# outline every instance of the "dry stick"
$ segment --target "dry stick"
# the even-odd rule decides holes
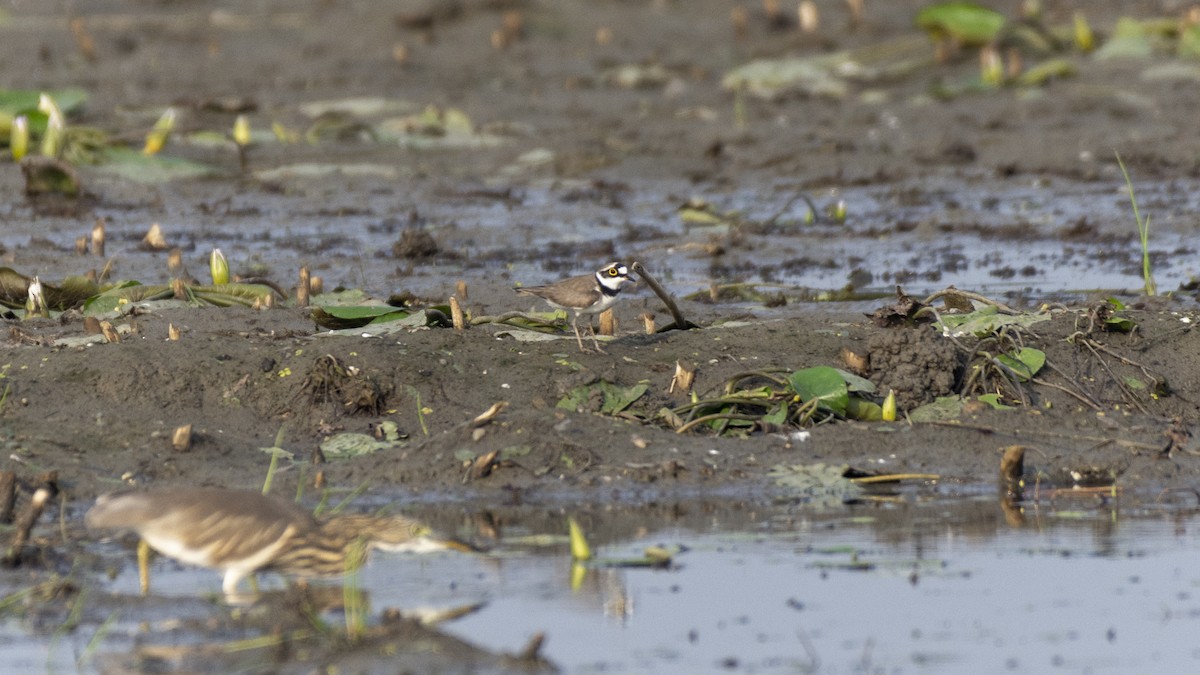
[[[638,262],[634,262],[630,268],[643,279],[663,302],[670,312],[674,320],[674,329],[684,330],[698,327],[685,319],[674,300],[644,267]],[[665,332],[671,326],[665,326],[658,331]]]
[[[12,471],[4,471],[0,473],[0,524],[8,524],[12,522],[16,496],[15,489],[16,474]]]

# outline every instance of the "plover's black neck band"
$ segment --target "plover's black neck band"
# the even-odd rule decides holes
[[[614,297],[618,295],[621,289],[619,285],[615,288],[608,286],[605,282],[607,279],[598,273],[595,276],[600,292],[607,297]]]

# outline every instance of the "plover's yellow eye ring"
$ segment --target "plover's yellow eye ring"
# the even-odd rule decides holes
[[[618,268],[614,267],[608,270],[608,272],[609,276],[614,277],[619,276],[620,272]]]

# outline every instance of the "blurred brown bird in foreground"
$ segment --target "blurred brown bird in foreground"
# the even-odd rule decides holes
[[[362,564],[368,550],[424,552],[450,549],[467,551],[473,550],[468,544],[434,536],[430,528],[417,521],[401,516],[340,515],[321,521],[293,502],[251,491],[216,488],[197,488],[154,492],[129,492],[101,496],[84,517],[88,528],[135,531],[150,548],[182,562],[217,569],[224,574],[222,589],[227,596],[236,595],[237,585],[243,578],[262,570],[303,577],[336,575],[352,571]]]

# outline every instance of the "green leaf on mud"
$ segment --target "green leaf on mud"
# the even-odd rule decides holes
[[[848,404],[845,412],[845,416],[850,419],[861,421],[882,421],[882,407],[875,403],[861,398],[857,396],[850,396],[848,400]]]
[[[1015,407],[1007,405],[1001,402],[999,394],[992,393],[978,396],[978,400],[989,405],[994,409],[999,410],[1004,410],[1015,409]]]
[[[340,330],[360,327],[373,323],[402,319],[410,315],[411,311],[402,309],[391,305],[377,305],[342,306],[336,305],[314,307],[311,311],[311,317],[313,321],[323,328]]]
[[[235,305],[252,306],[257,302],[262,302],[274,292],[266,285],[239,283],[228,283],[226,284],[188,287],[188,291],[196,299],[220,307],[226,307]]]
[[[1123,377],[1124,384],[1131,389],[1136,390],[1145,390],[1147,387],[1146,383],[1137,378],[1130,376]]]
[[[1049,312],[1006,314],[1000,314],[998,308],[992,305],[988,305],[968,314],[944,314],[939,317],[943,333],[954,337],[973,336],[982,338],[990,335],[1007,325],[1027,327],[1052,318]]]
[[[377,451],[394,447],[401,443],[394,441],[378,441],[372,435],[348,432],[336,434],[325,439],[320,444],[320,449],[328,460],[346,459],[373,453]]]
[[[780,427],[786,423],[789,411],[788,405],[784,401],[771,412],[761,418],[761,421],[765,424],[772,424]]]
[[[1117,21],[1110,38],[1098,49],[1094,52],[1093,57],[1098,60],[1104,60],[1114,58],[1142,58],[1152,56],[1154,49],[1153,26],[1146,22],[1127,17],[1121,17]]]
[[[963,46],[982,46],[992,41],[1005,25],[1006,19],[1002,14],[972,2],[960,1],[951,1],[928,6],[918,12],[915,22],[917,26],[931,34],[936,39],[950,39]]]
[[[841,369],[836,369],[846,383],[849,392],[854,393],[874,393],[876,390],[876,385],[871,381]]]
[[[100,165],[96,167],[96,171],[118,176],[137,183],[148,184],[164,183],[179,179],[204,177],[218,174],[217,168],[187,159],[159,154],[147,156],[138,150],[122,147],[111,147],[104,150],[100,158]]]
[[[1065,78],[1073,76],[1078,72],[1074,62],[1062,58],[1048,60],[1030,68],[1017,77],[1016,81],[1019,86],[1041,86],[1052,80]]]
[[[920,406],[908,413],[908,418],[914,422],[930,422],[956,419],[962,413],[963,401],[958,397],[938,397],[934,402]]]
[[[170,287],[163,285],[143,285],[139,282],[133,281],[124,281],[88,299],[84,304],[84,314],[93,316],[112,312],[126,304],[151,300],[163,299],[173,297]]]
[[[796,371],[789,375],[788,380],[790,387],[806,402],[817,399],[820,406],[839,414],[845,414],[849,398],[847,384],[837,369],[826,366],[817,366]]]
[[[45,115],[38,112],[38,104],[42,93],[48,94],[63,113],[68,114],[80,110],[87,99],[87,91],[77,88],[67,88],[54,90],[34,90],[0,89],[0,114],[15,116],[19,114],[24,114],[28,116],[41,115],[44,129]]]
[[[643,382],[626,388],[603,380],[590,385],[582,385],[573,389],[556,404],[556,408],[570,410],[586,410],[594,392],[598,393],[602,401],[598,413],[611,415],[616,414],[626,409],[645,394],[649,386]]]
[[[1030,381],[1045,364],[1046,357],[1043,351],[1034,348],[1024,347],[1014,354],[1001,354],[996,357],[997,361],[1013,371],[1020,381]]]

